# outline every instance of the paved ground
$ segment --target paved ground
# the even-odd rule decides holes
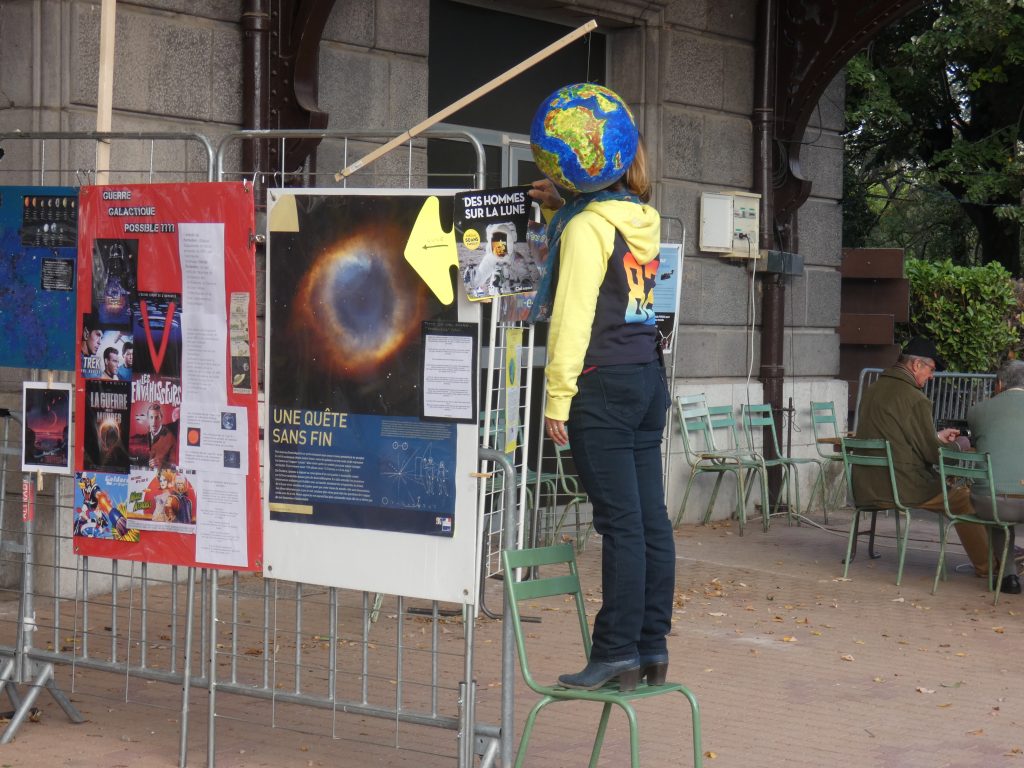
[[[1004,596],[994,608],[981,580],[961,569],[931,595],[937,532],[930,520],[916,522],[902,587],[895,587],[895,555],[888,526],[879,561],[855,560],[848,581],[840,580],[846,518],[839,515],[830,530],[776,521],[767,535],[751,526],[742,538],[733,526],[685,527],[678,532],[679,559],[676,622],[670,642],[671,678],[688,683],[703,707],[705,766],[816,768],[840,764],[854,768],[984,768],[1024,765],[1024,666],[1020,662],[1024,629],[1024,596]],[[89,721],[72,726],[50,698],[41,698],[41,722],[24,724],[12,744],[0,746],[0,766],[88,766],[153,768],[178,765],[180,691],[175,686],[137,681],[76,669],[72,697]],[[277,728],[267,726],[270,702],[234,699],[218,704],[216,765],[225,768],[259,766],[455,766],[453,732],[350,715],[279,709],[273,713]],[[526,766],[585,766],[597,710],[576,704],[550,707],[538,724]],[[641,761],[647,768],[689,764],[690,736],[687,711],[681,698],[640,703]],[[545,641],[545,653],[535,663],[542,679],[576,668],[583,662],[573,641],[569,605],[536,605],[541,621],[530,630]],[[477,630],[478,720],[498,723],[500,622],[482,619]],[[207,694],[201,690],[193,698],[188,764],[207,765]],[[624,722],[614,716],[601,766],[629,765]],[[598,607],[599,547],[593,539],[580,560],[591,606]],[[516,723],[519,728],[535,697],[518,681]],[[63,689],[72,691],[71,669],[57,669]],[[488,601],[497,606],[500,586],[495,581]],[[966,562],[956,546],[951,565]]]

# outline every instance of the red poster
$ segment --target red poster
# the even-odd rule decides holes
[[[256,297],[253,194],[245,182],[83,187],[80,191],[76,358],[76,425],[74,547],[77,554],[176,565],[258,570],[262,559],[256,368]]]

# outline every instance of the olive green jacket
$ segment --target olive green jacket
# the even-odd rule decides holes
[[[943,444],[937,437],[932,415],[932,404],[918,387],[910,374],[897,365],[885,370],[863,395],[857,426],[857,438],[887,439],[891,446],[897,489],[901,503],[908,506],[923,502],[941,493],[940,479],[934,467],[939,459],[938,450]],[[887,470],[879,467],[853,467],[853,493],[858,504],[883,506],[892,501]]]

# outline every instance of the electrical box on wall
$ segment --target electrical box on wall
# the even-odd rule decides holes
[[[700,250],[719,253],[725,257],[759,259],[759,194],[737,191],[714,193],[706,192],[701,194]]]

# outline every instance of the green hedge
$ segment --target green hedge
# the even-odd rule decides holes
[[[979,267],[955,266],[951,261],[935,262],[911,259],[907,261],[906,272],[910,282],[910,323],[903,331],[901,341],[916,334],[932,338],[951,371],[990,372],[1017,350],[1020,340],[1018,330],[1022,320],[1015,283],[1003,266],[995,262]]]

